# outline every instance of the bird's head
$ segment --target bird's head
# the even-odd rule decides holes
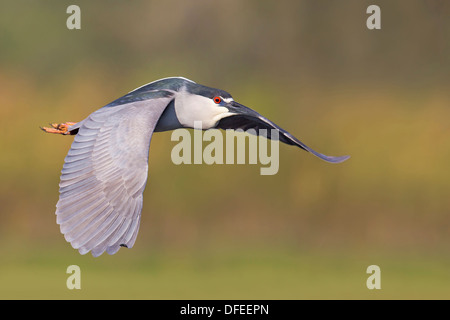
[[[216,126],[219,121],[224,118],[233,115],[236,104],[231,94],[223,90],[209,87],[195,83],[191,81],[186,81],[183,87],[182,86],[175,96],[175,109],[177,117],[180,122],[184,127],[197,128],[199,123],[201,123],[201,129],[208,129]]]
[[[261,115],[249,108],[235,101],[230,93],[226,91],[198,84],[187,79],[182,78],[184,82],[175,96],[175,109],[178,120],[185,127],[207,129],[219,126],[221,120],[233,116],[260,118]],[[201,122],[201,127],[197,126]]]

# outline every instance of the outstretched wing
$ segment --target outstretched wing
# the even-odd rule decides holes
[[[313,154],[323,160],[333,163],[339,163],[346,160],[351,156],[338,156],[340,157],[329,156],[319,153],[307,146],[291,134],[268,119],[264,117],[255,111],[245,106],[233,101],[232,103],[233,109],[230,110],[232,115],[224,118],[219,121],[216,127],[222,129],[241,129],[245,131],[249,129],[256,129],[256,134],[260,134],[260,129],[265,129],[266,137],[271,139],[271,130],[273,129],[278,131],[279,135],[279,141],[291,145],[299,146],[300,148]]]
[[[70,129],[79,129],[65,160],[60,181],[60,196],[56,209],[57,221],[66,240],[83,255],[91,250],[93,256],[100,256],[105,250],[110,254],[116,253],[121,246],[132,247],[138,232],[143,201],[143,191],[146,185],[148,166],[148,155],[152,134],[161,115],[174,96],[166,94],[165,96],[152,99],[104,107],[91,114],[84,120]]]

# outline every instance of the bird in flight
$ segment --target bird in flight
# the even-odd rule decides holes
[[[236,102],[228,92],[201,85],[182,77],[171,77],[154,81],[136,89],[99,109],[80,122],[67,122],[40,128],[46,132],[65,135],[76,135],[64,162],[59,185],[60,196],[56,208],[57,222],[67,241],[82,254],[90,252],[95,258],[103,253],[114,254],[122,247],[130,248],[134,245],[138,232],[143,204],[143,192],[147,181],[149,148],[153,133],[181,128],[194,128],[194,123],[201,123],[201,129],[217,128],[222,129],[255,129],[257,134],[262,128],[269,140],[271,130],[277,130],[279,141],[296,146],[328,162],[339,163],[347,160],[349,156],[332,157],[316,152],[304,144],[288,132],[250,108]]]

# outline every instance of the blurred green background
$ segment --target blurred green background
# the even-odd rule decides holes
[[[45,1],[3,0],[0,15],[0,299],[113,299],[450,299],[450,134],[450,2],[442,0],[362,1],[298,1],[229,0],[225,1]],[[288,145],[280,145],[280,170],[275,176],[260,176],[259,165],[175,165],[170,161],[171,133],[158,133],[153,138],[150,153],[149,175],[139,236],[133,249],[95,258],[78,254],[61,236],[54,213],[58,195],[59,174],[73,138],[44,134],[38,127],[51,122],[79,121],[100,107],[145,83],[168,76],[183,76],[205,85],[227,90],[238,101],[262,113],[318,151],[331,155],[351,154],[351,160],[334,166]],[[366,29],[366,9],[371,3],[381,6],[381,30]],[[66,289],[66,267],[75,264],[81,266],[81,290]],[[373,263],[381,268],[381,290],[366,289],[366,268]],[[81,30],[66,29],[67,7],[73,3],[81,7]]]

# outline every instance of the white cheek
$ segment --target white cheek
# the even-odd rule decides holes
[[[212,100],[205,97],[189,94],[185,92],[175,99],[175,109],[178,120],[185,127],[194,128],[194,121],[196,129],[201,121],[201,129],[208,129],[215,126],[217,122],[225,116],[229,115],[227,108],[216,105]]]

